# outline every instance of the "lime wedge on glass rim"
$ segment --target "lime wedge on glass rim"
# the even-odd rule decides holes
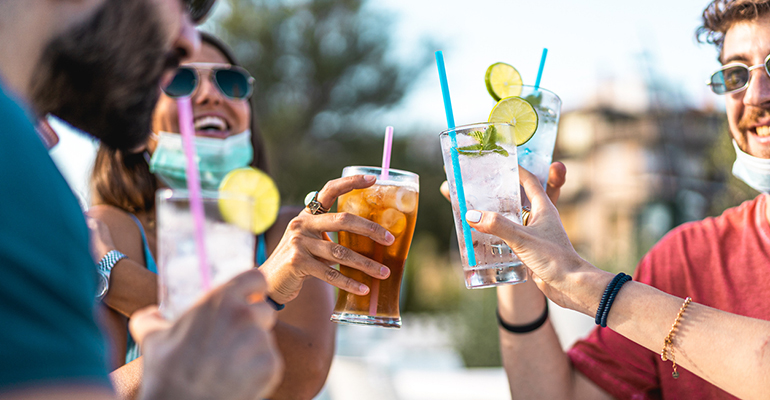
[[[515,96],[510,96],[502,99],[494,106],[489,117],[488,122],[508,123],[513,125],[513,132],[516,146],[520,146],[530,140],[534,135],[537,129],[539,118],[537,112],[531,104],[522,98]],[[498,138],[502,142],[510,142],[503,134]]]
[[[280,206],[280,195],[274,182],[266,173],[254,168],[248,167],[236,169],[228,173],[219,185],[219,208],[223,218],[227,222],[251,231],[256,234],[260,234],[267,230],[274,223],[277,218]],[[253,203],[244,201],[245,196],[251,197]]]
[[[488,92],[493,97],[495,101],[499,101],[503,98],[513,96],[519,96],[521,93],[522,78],[518,71],[512,66],[505,63],[499,62],[489,66],[485,75],[485,81]]]

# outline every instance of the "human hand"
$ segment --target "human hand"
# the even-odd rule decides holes
[[[494,212],[471,210],[465,216],[471,227],[481,232],[498,236],[504,240],[531,271],[533,280],[546,296],[561,306],[581,311],[584,304],[579,304],[573,292],[575,288],[571,286],[571,275],[594,267],[581,258],[573,248],[561,223],[558,212],[535,176],[524,169],[519,167],[520,181],[532,204],[531,216],[526,227],[512,221],[500,214]],[[558,198],[558,189],[554,193]]]
[[[556,203],[560,195],[561,188],[566,182],[566,168],[562,162],[554,162],[550,165],[549,172],[549,176],[546,189],[546,192],[552,203]],[[447,200],[450,200],[450,196],[448,182],[444,181],[440,187],[440,191]]]
[[[213,290],[174,323],[165,320],[155,305],[138,311],[130,319],[131,333],[141,346],[144,357],[145,372],[141,399],[183,398],[188,399],[252,399],[263,398],[273,392],[282,378],[283,364],[270,332],[275,324],[276,314],[265,302],[251,303],[255,297],[263,297],[266,287],[264,276],[254,268],[239,275],[227,283]]]
[[[325,233],[344,231],[366,236],[383,245],[391,245],[395,239],[392,234],[380,225],[361,217],[346,213],[331,213],[312,215],[306,207],[302,212],[289,223],[287,229],[278,245],[268,259],[259,269],[265,274],[268,284],[268,293],[272,299],[279,303],[284,304],[297,296],[305,278],[312,276],[339,288],[358,295],[365,295],[370,289],[365,285],[343,275],[333,265],[342,264],[359,270],[378,279],[386,279],[391,272],[388,268],[343,246],[330,241]],[[371,186],[377,181],[375,176],[356,175],[329,181],[319,193],[317,199],[325,208],[329,208],[339,196],[355,189],[363,189]]]
[[[107,225],[102,221],[92,216],[86,211],[85,216],[87,225],[89,229],[90,245],[90,249],[95,262],[97,263],[110,251],[115,249],[114,242]]]

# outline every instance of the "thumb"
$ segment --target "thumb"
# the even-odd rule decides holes
[[[160,312],[157,305],[144,308],[137,311],[132,315],[129,321],[129,327],[131,334],[137,343],[141,346],[145,338],[152,333],[168,329],[172,324],[163,317]]]
[[[464,215],[470,226],[480,232],[497,236],[504,240],[512,249],[516,249],[515,244],[521,241],[525,234],[521,225],[514,222],[501,214],[495,212],[487,211],[470,210]]]

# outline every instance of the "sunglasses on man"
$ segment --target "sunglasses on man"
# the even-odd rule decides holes
[[[187,10],[190,15],[192,21],[196,24],[201,23],[206,17],[208,15],[216,0],[182,0],[183,4]]]
[[[204,72],[209,71],[212,82],[223,95],[232,100],[243,100],[249,98],[253,92],[253,86],[254,78],[244,69],[240,67],[225,64],[209,63],[193,63],[180,66],[177,70],[175,75],[169,84],[163,88],[164,93],[170,97],[175,98],[193,96],[198,87]]]
[[[725,65],[713,74],[710,79],[706,84],[711,87],[712,91],[717,94],[728,94],[737,92],[747,88],[750,80],[751,71],[760,68],[764,68],[765,72],[770,76],[770,55],[768,55],[763,63],[752,66],[748,66],[742,63],[730,63]]]

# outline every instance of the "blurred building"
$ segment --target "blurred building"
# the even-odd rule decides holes
[[[570,239],[579,253],[598,266],[613,271],[632,271],[643,254],[669,230],[680,223],[703,218],[716,194],[724,189],[725,174],[713,174],[710,167],[713,149],[721,135],[727,135],[724,112],[711,110],[696,110],[683,107],[662,108],[661,91],[647,90],[643,106],[629,107],[613,100],[613,95],[599,96],[590,106],[562,114],[554,159],[564,162],[568,170],[567,181],[559,201],[559,210]]]

